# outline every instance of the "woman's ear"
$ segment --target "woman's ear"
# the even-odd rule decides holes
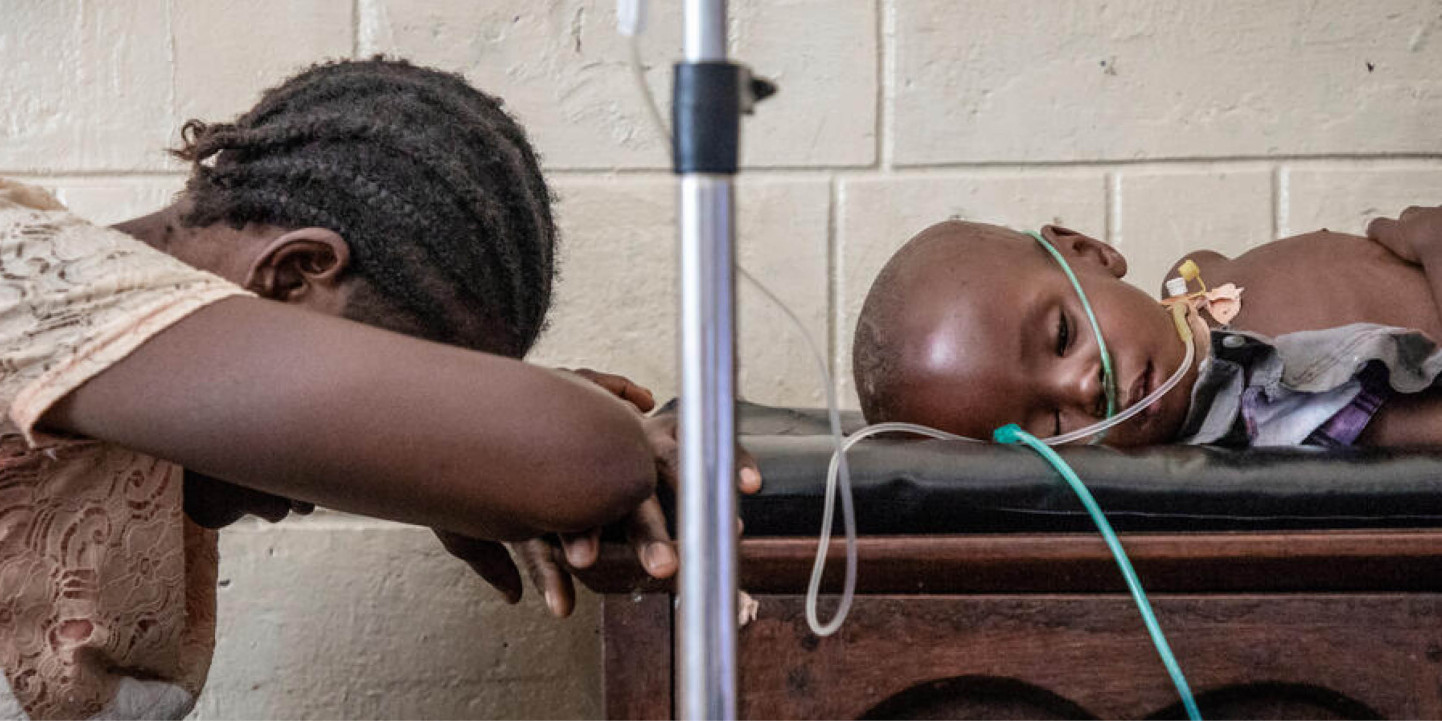
[[[1123,278],[1128,270],[1127,261],[1116,249],[1106,243],[1062,226],[1047,225],[1042,228],[1041,233],[1055,247],[1073,257],[1098,265],[1116,278]]]
[[[289,303],[300,303],[337,314],[344,308],[345,296],[340,282],[350,262],[350,247],[339,234],[326,228],[309,227],[284,232],[267,242],[253,260],[246,274],[244,287],[262,297]]]

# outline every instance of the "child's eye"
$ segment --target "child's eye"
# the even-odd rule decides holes
[[[1064,355],[1066,350],[1069,346],[1070,338],[1070,331],[1068,322],[1065,313],[1060,313],[1058,322],[1056,351],[1058,356]]]

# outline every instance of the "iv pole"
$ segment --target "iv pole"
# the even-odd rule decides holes
[[[726,0],[684,0],[684,61],[674,67],[673,120],[673,169],[680,177],[679,193],[681,346],[679,537],[680,547],[678,632],[679,687],[677,713],[680,719],[735,719],[736,710],[737,569],[735,463],[734,241],[733,180],[738,160],[738,137],[744,69],[727,61]]]

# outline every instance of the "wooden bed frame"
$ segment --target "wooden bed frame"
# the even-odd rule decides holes
[[[818,639],[805,625],[804,595],[816,539],[751,537],[741,543],[741,587],[760,602],[758,618],[739,631],[739,713],[744,718],[1182,718],[1181,706],[1103,541],[1092,533],[869,537],[861,539],[858,595],[849,619],[835,636]],[[1206,718],[1442,718],[1442,530],[1426,530],[1123,534],[1122,539]],[[606,715],[614,719],[672,718],[675,680],[673,596],[643,579],[627,546],[606,544],[598,567],[583,580],[603,598],[604,695]],[[833,543],[825,589],[839,590],[843,547]],[[822,602],[823,619],[834,609],[834,597]]]

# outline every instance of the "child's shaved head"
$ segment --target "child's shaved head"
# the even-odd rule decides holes
[[[1015,232],[997,226],[949,220],[932,226],[915,235],[890,259],[873,282],[858,319],[853,346],[853,373],[865,417],[872,423],[903,419],[906,397],[902,390],[925,369],[918,367],[930,331],[936,330],[936,313],[948,310],[930,301],[948,298],[949,294],[936,292],[946,285],[955,283],[957,292],[971,282],[971,272],[988,251],[995,253]]]
[[[1082,427],[1102,418],[1106,408],[1097,343],[1077,294],[1058,264],[1034,237],[998,226],[949,220],[923,230],[894,255],[874,282],[858,319],[853,348],[853,371],[864,414],[869,422],[909,421],[984,439],[998,426],[1014,422],[1041,438]],[[1064,228],[1047,225],[1041,234],[1065,257],[1091,300],[1114,361],[1118,411],[1136,402],[1178,368],[1185,352],[1166,310],[1147,294],[1119,279],[1126,273],[1126,260],[1108,245]],[[1163,442],[1173,437],[1185,414],[1192,374],[1185,385],[1107,436],[1116,445]]]

